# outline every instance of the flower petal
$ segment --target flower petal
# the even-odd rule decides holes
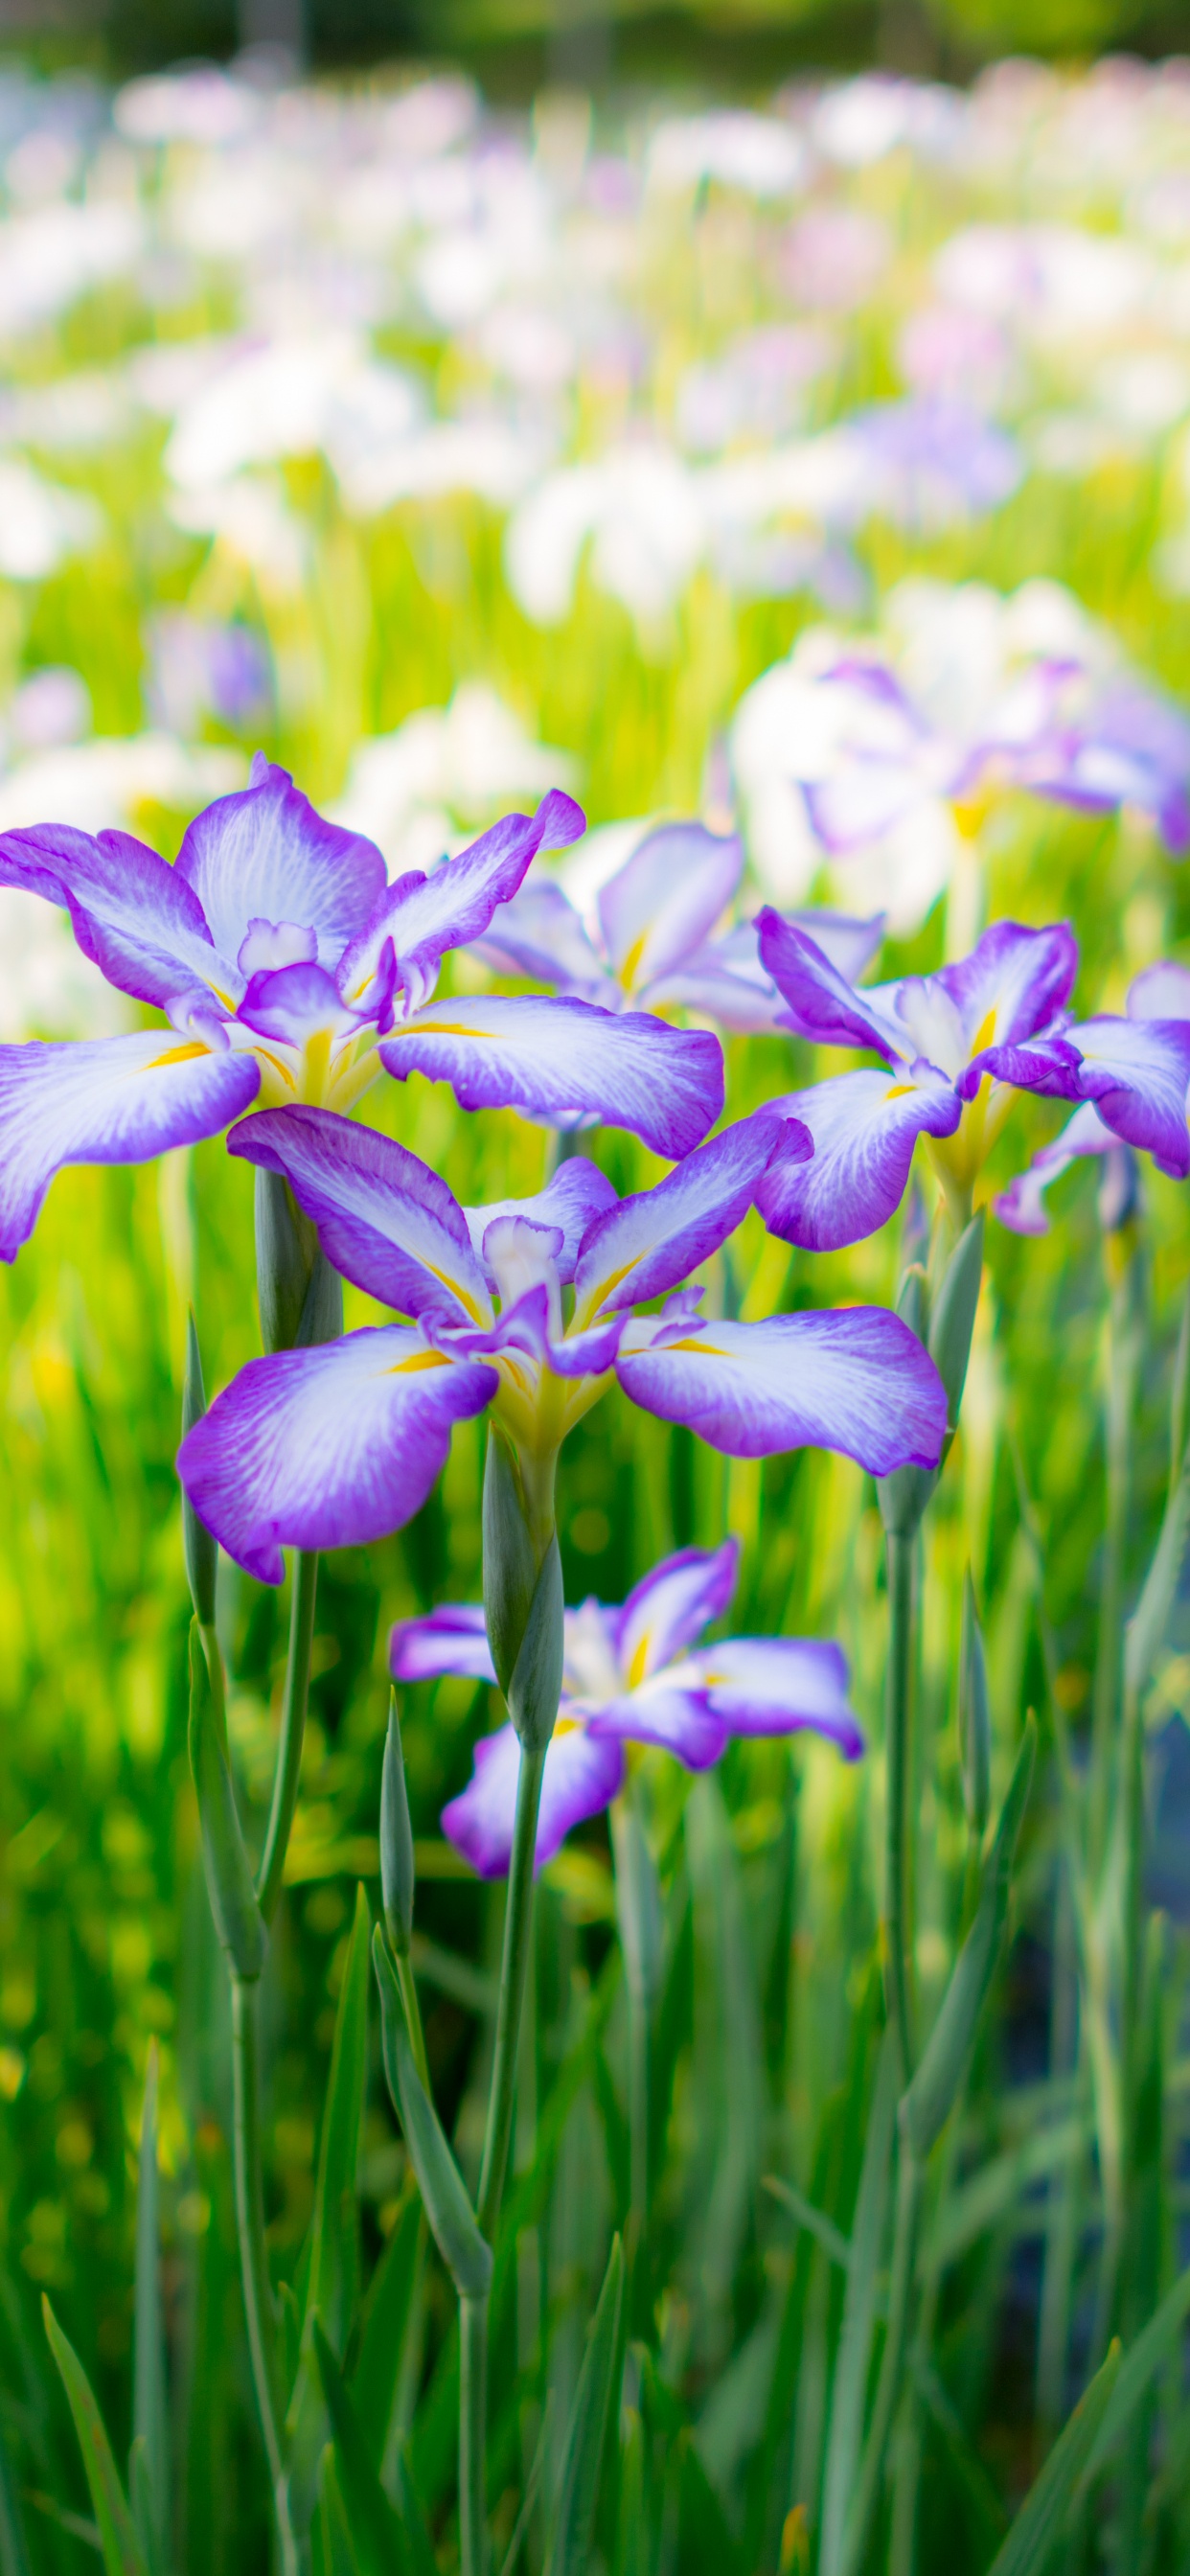
[[[731,1127],[684,1158],[662,1182],[625,1199],[597,1220],[584,1240],[575,1275],[575,1314],[583,1318],[627,1309],[683,1281],[728,1238],[748,1211],[771,1159],[801,1158],[810,1151],[809,1138],[793,1119],[785,1123],[764,1111]]]
[[[662,1561],[636,1585],[614,1618],[615,1651],[626,1681],[631,1688],[684,1652],[711,1621],[724,1615],[734,1592],[739,1566],[739,1541],[731,1536],[715,1551],[685,1548]]]
[[[66,1163],[139,1163],[169,1148],[214,1135],[247,1107],[259,1088],[260,1069],[251,1056],[180,1041],[169,1030],[154,1029],[97,1041],[62,1043],[31,1042],[0,1047],[0,1257],[11,1260],[33,1229],[51,1178]]]
[[[708,1705],[734,1735],[774,1735],[811,1729],[830,1738],[850,1760],[864,1751],[863,1733],[847,1700],[848,1664],[840,1648],[833,1643],[779,1638],[771,1639],[727,1639],[690,1659],[708,1696]]]
[[[475,952],[496,971],[523,974],[582,998],[598,1000],[609,981],[605,967],[590,942],[580,916],[561,887],[546,876],[523,885],[511,899],[500,904],[482,938],[474,943]]]
[[[505,1876],[510,1860],[521,1748],[511,1724],[476,1743],[474,1776],[468,1787],[442,1810],[442,1830],[483,1878]],[[535,1855],[538,1869],[553,1858],[571,1827],[604,1810],[620,1790],[625,1760],[619,1743],[597,1740],[583,1728],[570,1726],[557,1730],[548,1747],[544,1766]]]
[[[863,1069],[830,1077],[815,1086],[782,1096],[773,1106],[789,1113],[813,1140],[813,1159],[773,1161],[759,1183],[755,1202],[772,1234],[813,1251],[832,1250],[865,1238],[887,1221],[902,1199],[918,1135],[950,1136],[960,1123],[961,1105],[952,1083],[927,1063],[885,1071]]]
[[[1143,1020],[1190,1020],[1190,968],[1172,961],[1161,961],[1137,974],[1129,989],[1126,1006],[1128,1017]]]
[[[1093,1098],[1106,1125],[1129,1144],[1150,1152],[1160,1168],[1174,1178],[1185,1178],[1190,1170],[1190,1141],[1186,1113],[1187,1085],[1190,1080],[1190,1021],[1154,1020],[1104,1015],[1072,1026],[1068,1040],[1080,1052],[1079,1087],[1084,1098]]]
[[[256,754],[248,788],[215,801],[188,826],[176,864],[177,878],[193,887],[218,948],[227,958],[237,958],[251,922],[299,924],[318,932],[318,962],[334,969],[347,943],[360,932],[382,896],[386,875],[383,858],[373,843],[322,818],[286,772]]]
[[[483,1605],[443,1605],[427,1614],[394,1623],[389,1637],[389,1671],[394,1682],[408,1684],[451,1676],[495,1683],[496,1678],[487,1636]]]
[[[1043,1235],[1050,1229],[1043,1194],[1074,1161],[1085,1156],[1101,1156],[1119,1147],[1119,1140],[1103,1121],[1094,1102],[1083,1102],[1058,1136],[1036,1154],[1029,1165],[994,1202],[994,1213],[1007,1228],[1020,1234]]]
[[[988,1047],[975,1055],[955,1086],[963,1101],[973,1099],[985,1077],[1040,1096],[1076,1100],[1082,1095],[1079,1057],[1069,1030],[1049,1035],[1041,1034],[1026,1044]]]
[[[498,1374],[489,1365],[452,1361],[428,1349],[419,1333],[406,1327],[365,1328],[327,1345],[272,1354],[250,1362],[182,1441],[178,1472],[199,1517],[231,1556],[260,1581],[279,1584],[284,1574],[282,1547],[318,1549],[367,1543],[400,1527],[421,1507],[446,1459],[453,1422],[480,1413],[498,1389]]]
[[[906,1464],[937,1465],[946,1426],[946,1398],[940,1377],[922,1345],[899,1319],[881,1308],[780,1314],[760,1323],[703,1322],[692,1317],[668,1340],[672,1327],[643,1322],[630,1325],[616,1371],[630,1399],[664,1419],[685,1423],[713,1446],[730,1455],[763,1456],[805,1445],[818,1445],[846,1453],[876,1476]]]
[[[935,984],[950,997],[959,1012],[967,1054],[993,1047],[1019,1045],[1047,1028],[1069,999],[1079,957],[1073,932],[1066,922],[1035,931],[1011,922],[999,922],[985,931],[968,957],[940,969],[934,977],[907,980],[901,995]],[[901,1012],[918,1037],[918,1051],[932,1054],[903,1000]]]
[[[531,1117],[569,1127],[593,1120],[628,1128],[660,1154],[677,1158],[695,1147],[723,1110],[723,1065],[718,1041],[708,1033],[677,1031],[646,1014],[616,1014],[573,999],[489,997],[456,998],[429,1007],[396,1027],[378,1050],[388,1071],[402,1081],[412,1071],[450,1082],[464,1108],[513,1107]]]
[[[330,1032],[336,1036],[348,1034],[354,1022],[344,1008],[335,981],[325,968],[313,962],[299,962],[253,974],[236,1015],[243,1024],[255,1033],[301,1049],[315,1033]]]
[[[236,1127],[228,1151],[281,1175],[316,1226],[329,1261],[358,1286],[403,1314],[490,1325],[492,1308],[461,1210],[445,1182],[406,1149],[379,1133],[329,1111],[298,1105],[260,1112]]]
[[[446,860],[428,875],[416,870],[402,877],[383,897],[342,959],[339,986],[346,1000],[358,995],[378,970],[382,948],[391,940],[397,961],[398,979],[416,1008],[432,991],[444,952],[480,938],[497,908],[516,892],[536,852],[566,846],[586,829],[582,809],[561,790],[551,790],[532,817],[514,813],[503,818],[456,858]]]
[[[786,1004],[783,1023],[813,1042],[847,1047],[872,1048],[888,1058],[900,1058],[906,1051],[905,1031],[898,1029],[892,1014],[853,988],[808,935],[768,906],[757,917],[761,963],[778,987]]]
[[[611,961],[626,991],[639,994],[644,986],[676,967],[708,938],[734,894],[744,866],[740,839],[712,834],[701,823],[666,824],[651,832],[598,894],[598,914]]]
[[[496,1202],[462,1210],[476,1255],[481,1261],[484,1234],[492,1223],[504,1217],[522,1218],[540,1227],[561,1231],[562,1245],[554,1260],[560,1284],[572,1283],[582,1238],[598,1217],[617,1203],[615,1187],[597,1166],[583,1156],[572,1156],[560,1164],[544,1190],[531,1198]],[[485,1273],[490,1288],[495,1284],[492,1273]]]
[[[729,1736],[723,1719],[713,1714],[701,1689],[684,1687],[678,1676],[659,1672],[617,1699],[583,1711],[592,1737],[647,1743],[672,1752],[691,1770],[705,1770],[720,1758]]]
[[[161,1009],[197,985],[205,992],[213,980],[231,988],[231,999],[242,987],[234,965],[235,947],[223,959],[218,956],[199,898],[181,876],[152,850],[125,833],[105,830],[95,838],[70,826],[49,824],[0,834],[0,885],[24,889],[69,910],[77,945],[114,986]]]

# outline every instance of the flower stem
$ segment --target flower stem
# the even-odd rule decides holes
[[[238,2245],[251,2370],[274,2497],[282,2576],[297,2576],[299,2558],[289,2512],[286,2472],[279,2427],[279,2397],[276,2378],[275,2326],[265,2244],[259,2125],[259,1981],[249,1982],[233,1975],[231,1982],[233,2070],[233,2168]]]
[[[281,1891],[289,1839],[298,1794],[308,1699],[318,1568],[317,1553],[298,1552],[294,1561],[289,1644],[278,1755],[265,1847],[257,1877],[257,1898],[266,1923],[271,1922]]]
[[[460,2429],[459,2456],[460,2576],[486,2576],[487,2556],[486,2503],[486,2429],[488,2298],[463,2297],[460,2302]]]
[[[537,1822],[546,1749],[531,1751],[521,1746],[514,1833],[509,1872],[493,2070],[479,2192],[479,2225],[490,2243],[493,2239],[502,2196],[511,2136],[520,2025],[529,1956]]]
[[[885,1905],[887,2010],[896,2040],[902,2089],[913,2072],[910,1820],[915,1535],[890,1530],[886,1538],[890,1616],[886,1705],[886,1868]]]

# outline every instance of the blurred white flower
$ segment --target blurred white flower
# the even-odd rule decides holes
[[[258,91],[208,65],[185,72],[151,76],[129,82],[115,97],[112,114],[117,130],[133,141],[148,144],[182,141],[201,146],[219,146],[239,139],[257,126],[263,105]]]
[[[515,502],[539,476],[548,452],[541,429],[479,418],[474,420],[434,421],[409,436],[377,444],[349,465],[341,459],[340,480],[346,505],[361,515],[371,515],[407,499],[439,497],[452,492],[467,492],[502,509]]]
[[[1020,333],[1057,341],[1104,334],[1144,309],[1154,289],[1153,261],[1139,244],[1057,223],[1022,226],[973,224],[954,233],[935,258],[934,271],[938,287],[949,302],[997,317]]]
[[[290,509],[276,482],[266,475],[244,473],[216,486],[173,494],[166,503],[167,516],[186,533],[213,537],[231,558],[248,567],[265,588],[284,596],[300,590],[308,569],[309,541],[307,530]]]
[[[781,259],[785,283],[799,306],[843,313],[857,308],[869,299],[891,261],[893,244],[887,226],[877,217],[858,208],[826,205],[810,207],[790,230]]]
[[[523,800],[531,808],[550,787],[571,785],[576,767],[572,755],[536,742],[500,695],[484,682],[461,683],[448,707],[420,709],[390,734],[365,741],[355,749],[344,794],[332,811],[333,819],[377,842],[392,866],[427,867],[472,836],[473,829]]]
[[[828,88],[813,111],[810,128],[814,145],[829,159],[851,170],[872,165],[905,143],[924,157],[947,159],[958,148],[965,121],[965,101],[955,90],[872,73]]]
[[[117,370],[93,370],[62,376],[41,385],[12,385],[0,391],[0,431],[6,439],[48,450],[79,450],[107,444],[127,433],[134,407],[130,390]]]
[[[324,450],[334,464],[341,459],[347,472],[371,449],[407,433],[419,409],[417,392],[405,372],[371,359],[354,333],[335,332],[278,341],[239,353],[183,403],[165,453],[165,469],[174,483],[187,491],[217,484],[251,464]]]
[[[97,505],[84,495],[66,491],[44,480],[26,462],[10,457],[0,458],[0,573],[16,581],[36,581],[53,572],[65,557],[94,543],[102,530],[102,519]]]
[[[781,120],[740,110],[726,110],[698,116],[668,118],[656,129],[648,150],[647,173],[650,185],[663,194],[687,191],[710,179],[765,200],[790,194],[799,186],[806,168],[806,149],[790,125]]]
[[[0,223],[0,337],[16,337],[55,317],[88,290],[132,268],[145,240],[142,222],[132,207],[110,201],[84,204],[60,203]]]
[[[132,737],[104,738],[57,746],[20,762],[0,778],[0,832],[50,819],[91,831],[128,826],[138,805],[149,803],[186,813],[242,784],[246,765],[238,753],[223,749],[190,747],[164,732],[148,731]]]

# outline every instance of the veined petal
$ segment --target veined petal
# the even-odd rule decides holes
[[[340,1000],[337,985],[326,969],[316,963],[300,962],[253,974],[236,1014],[241,1023],[256,1033],[299,1049],[318,1031],[347,1035],[354,1023]]]
[[[864,1751],[863,1733],[847,1699],[849,1675],[846,1657],[834,1643],[776,1638],[772,1639],[727,1639],[690,1658],[712,1709],[733,1735],[775,1735],[811,1729],[830,1738],[850,1760]]]
[[[1120,1140],[1104,1123],[1094,1102],[1086,1101],[1076,1111],[1058,1137],[1041,1149],[994,1203],[994,1213],[1007,1228],[1020,1234],[1043,1235],[1050,1229],[1044,1197],[1045,1192],[1077,1158],[1103,1155],[1120,1147]]]
[[[618,1793],[623,1777],[624,1757],[619,1743],[595,1739],[586,1729],[562,1722],[550,1741],[544,1765],[535,1857],[538,1869],[555,1856],[571,1827],[604,1810]],[[468,1787],[442,1810],[443,1832],[483,1878],[505,1876],[510,1860],[520,1759],[520,1743],[511,1724],[476,1744],[474,1777]]]
[[[454,1361],[429,1348],[416,1330],[393,1326],[359,1330],[331,1343],[272,1354],[250,1362],[187,1435],[178,1454],[178,1472],[198,1516],[231,1556],[259,1581],[276,1584],[284,1577],[283,1546],[312,1550],[368,1543],[402,1526],[420,1508],[445,1462],[453,1423],[481,1412],[498,1388],[497,1372],[488,1365]]]
[[[657,1320],[631,1324],[617,1364],[617,1376],[630,1399],[666,1420],[684,1422],[712,1445],[730,1455],[763,1456],[805,1445],[818,1445],[847,1454],[877,1476],[908,1463],[936,1466],[946,1428],[946,1398],[940,1377],[922,1345],[898,1318],[881,1308],[779,1314],[759,1324],[691,1321],[674,1329]]]
[[[730,1536],[715,1552],[686,1548],[662,1561],[634,1587],[619,1612],[613,1614],[616,1655],[630,1689],[687,1650],[711,1621],[724,1615],[735,1590],[739,1561],[739,1541]]]
[[[760,1181],[755,1200],[770,1232],[785,1240],[813,1250],[830,1250],[858,1241],[878,1230],[901,1202],[918,1135],[950,1136],[958,1126],[962,1107],[952,1083],[932,1066],[920,1063],[887,1071],[862,1069],[831,1077],[810,1088],[785,1095],[773,1106],[789,1112],[813,1138],[813,1159],[771,1163]]]
[[[135,1163],[217,1133],[248,1106],[259,1088],[260,1070],[252,1057],[178,1040],[171,1031],[156,1029],[97,1041],[20,1044],[0,1047],[0,1256],[10,1261],[32,1230],[51,1178],[67,1163]]]
[[[1190,1021],[1137,1019],[1104,1015],[1072,1026],[1068,1037],[1080,1055],[1079,1086],[1084,1098],[1093,1098],[1106,1125],[1129,1144],[1150,1152],[1160,1168],[1174,1178],[1184,1178],[1190,1170],[1190,1138],[1186,1115],[1187,1084],[1190,1079]]]
[[[397,961],[397,979],[417,1006],[432,990],[443,953],[477,939],[488,926],[497,907],[514,895],[536,852],[566,846],[586,829],[582,809],[559,789],[545,796],[533,817],[507,815],[456,858],[446,860],[428,875],[412,871],[387,892],[342,958],[338,980],[345,1001],[363,991],[377,970],[382,947],[391,938]]]
[[[24,889],[69,910],[78,946],[114,986],[161,1009],[197,984],[206,993],[213,981],[229,991],[229,1008],[242,986],[234,964],[235,946],[224,959],[218,955],[200,901],[186,881],[155,852],[125,833],[106,830],[95,838],[70,826],[49,824],[0,834],[0,885]]]
[[[747,922],[737,925],[721,939],[697,950],[647,988],[640,998],[656,1009],[675,1004],[697,1011],[726,1031],[742,1034],[758,1033],[785,1026],[785,1002],[760,961],[756,924]],[[820,909],[790,916],[793,925],[806,933],[850,983],[881,946],[885,922],[883,913],[864,921]]]
[[[347,943],[357,936],[380,900],[385,884],[384,858],[372,842],[321,817],[285,771],[256,754],[246,789],[215,801],[188,826],[176,864],[177,877],[194,888],[217,947],[229,958],[237,958],[251,921],[306,925],[318,934],[318,962],[334,969]]]
[[[760,960],[783,996],[786,1006],[783,1023],[815,1043],[872,1049],[893,1060],[906,1053],[906,1033],[898,1028],[892,1015],[854,989],[809,936],[768,906],[757,917]]]
[[[950,997],[959,1012],[967,1052],[1021,1044],[1047,1028],[1064,1008],[1074,982],[1078,959],[1077,944],[1069,924],[1061,923],[1036,931],[1011,922],[999,922],[985,931],[968,957],[941,968],[934,977],[909,981],[936,985]],[[931,1051],[919,1038],[919,1052]],[[910,1017],[902,1002],[902,1015]]]
[[[666,824],[651,832],[598,894],[598,912],[609,955],[622,985],[632,994],[676,967],[708,938],[734,894],[744,866],[740,839],[712,834],[700,823]]]
[[[260,1112],[235,1128],[228,1150],[280,1175],[288,1182],[300,1206],[316,1225],[328,1260],[355,1284],[399,1312],[457,1323],[491,1324],[492,1307],[462,1212],[445,1182],[400,1144],[333,1112],[301,1105]]]
[[[489,1225],[502,1217],[523,1218],[538,1226],[558,1230],[564,1239],[556,1258],[557,1277],[563,1286],[572,1283],[581,1241],[591,1225],[605,1210],[617,1204],[615,1187],[595,1164],[578,1155],[560,1164],[544,1190],[531,1198],[496,1202],[462,1210],[476,1255],[482,1263],[483,1237]],[[489,1288],[496,1284],[492,1275],[486,1271]]]
[[[1049,1035],[1041,1034],[1026,1044],[990,1047],[975,1055],[955,1086],[962,1100],[973,1099],[985,1077],[1041,1096],[1077,1100],[1082,1094],[1079,1057],[1070,1032],[1065,1030]]]
[[[424,1615],[394,1623],[389,1640],[389,1670],[394,1682],[408,1684],[451,1676],[495,1683],[496,1678],[487,1636],[483,1605],[444,1605]]]
[[[584,1240],[575,1274],[576,1313],[583,1317],[623,1310],[662,1293],[683,1280],[727,1239],[748,1211],[771,1159],[800,1159],[811,1151],[808,1135],[795,1121],[776,1120],[766,1111],[736,1124],[685,1157],[663,1181],[622,1201],[597,1220]]]
[[[658,1746],[676,1755],[689,1769],[697,1771],[710,1767],[721,1757],[729,1735],[723,1719],[712,1712],[705,1695],[698,1686],[683,1686],[684,1666],[675,1673],[657,1673],[617,1699],[584,1710],[585,1721],[593,1738],[645,1743]]]
[[[687,1155],[718,1117],[723,1106],[723,1066],[718,1041],[707,1032],[674,1030],[647,1014],[615,1014],[574,999],[488,997],[454,999],[435,1004],[397,1025],[378,1050],[388,1071],[402,1081],[413,1070],[450,1083],[464,1108],[513,1107],[531,1117],[570,1128],[590,1119],[630,1129],[662,1156]]]
[[[474,945],[476,954],[497,971],[523,974],[582,998],[597,1001],[611,981],[585,930],[581,918],[559,884],[545,877],[531,880],[497,909],[484,935]]]

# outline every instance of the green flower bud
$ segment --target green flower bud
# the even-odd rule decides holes
[[[947,1426],[938,1470],[907,1466],[878,1481],[878,1493],[884,1526],[889,1535],[912,1537],[919,1525],[957,1431],[981,1282],[984,1218],[982,1210],[967,1226],[953,1252],[935,1295],[931,1299],[925,1272],[915,1263],[903,1275],[897,1301],[897,1313],[927,1346],[944,1385],[947,1401]]]
[[[258,1293],[262,1338],[267,1352],[307,1347],[339,1337],[343,1330],[341,1280],[324,1255],[313,1223],[297,1206],[283,1176],[258,1167],[255,1176],[255,1225]]]
[[[552,1459],[547,1472],[548,1492],[536,1498],[536,1511],[526,1489],[524,1471],[505,1434],[493,1425],[489,1430],[483,1497],[483,1586],[487,1630],[497,1677],[521,1742],[529,1752],[544,1750],[553,1732],[562,1685],[564,1596],[559,1550],[552,1515]]]
[[[415,1884],[414,1848],[395,1691],[391,1689],[388,1727],[383,1761],[380,1810],[380,1862],[383,1910],[390,1943],[398,1957],[409,1953],[412,1931]]]

